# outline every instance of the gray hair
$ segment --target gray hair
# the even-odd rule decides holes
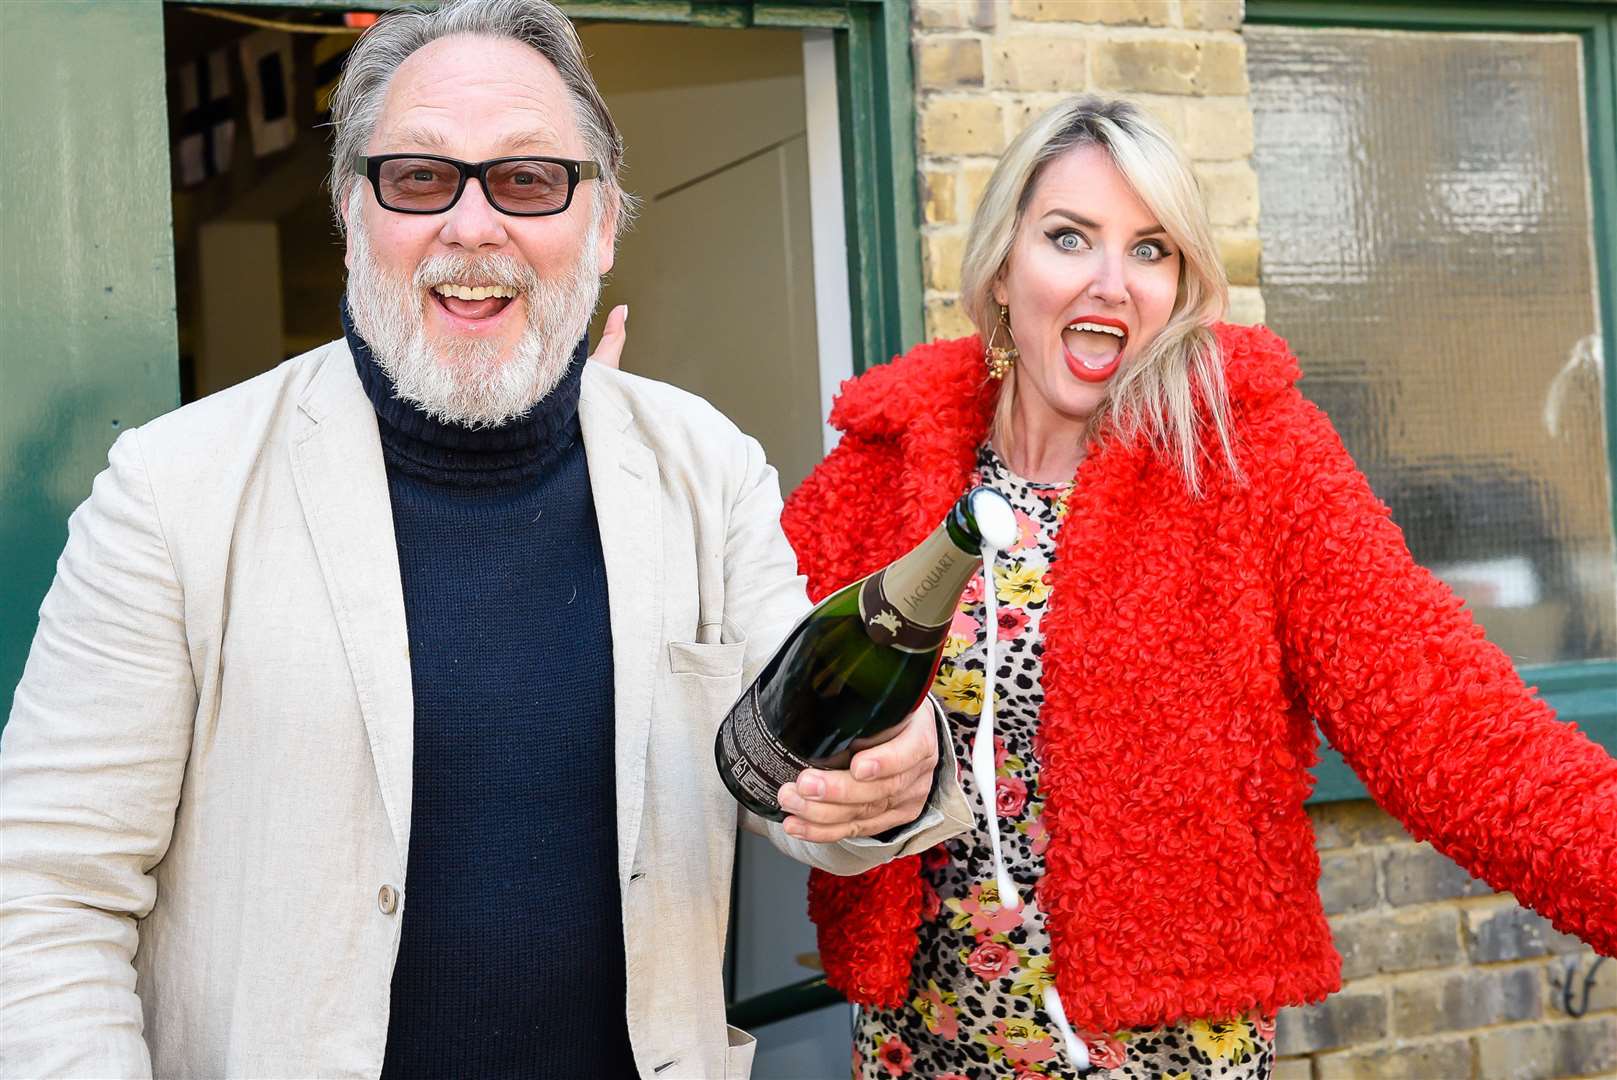
[[[1227,308],[1228,286],[1197,181],[1184,154],[1166,133],[1138,107],[1126,101],[1087,95],[1061,101],[1035,120],[1004,152],[987,184],[971,223],[962,264],[961,306],[986,342],[1000,316],[992,291],[1009,258],[1021,219],[1045,166],[1078,146],[1101,146],[1144,205],[1152,211],[1182,254],[1178,293],[1170,317],[1138,361],[1116,377],[1086,431],[1086,440],[1109,423],[1129,437],[1144,431],[1174,453],[1190,490],[1199,493],[1200,422],[1195,407],[1198,397],[1208,411],[1208,423],[1232,472],[1239,475],[1232,448],[1222,358],[1212,325]],[[1015,374],[1002,383],[993,432],[1002,445],[1009,442]]]
[[[632,218],[638,202],[621,187],[624,142],[591,76],[581,42],[569,18],[549,0],[453,0],[432,10],[408,8],[385,14],[360,37],[348,56],[332,100],[333,162],[329,183],[334,213],[341,228],[347,192],[359,178],[351,171],[352,158],[365,152],[379,120],[391,78],[407,58],[419,49],[439,39],[457,35],[475,35],[514,40],[531,48],[555,67],[573,100],[577,124],[589,155],[601,165],[605,199],[617,205],[617,231],[620,236]]]

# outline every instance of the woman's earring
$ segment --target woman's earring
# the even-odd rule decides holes
[[[985,349],[984,361],[990,379],[1003,380],[1019,358],[1019,351],[1015,345],[1008,320],[1008,307],[1001,304],[998,323],[994,327]],[[996,342],[1002,329],[1009,343],[1007,346],[997,346]]]

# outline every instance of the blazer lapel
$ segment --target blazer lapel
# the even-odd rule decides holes
[[[413,701],[407,630],[390,500],[375,413],[360,383],[346,344],[334,342],[299,406],[301,415],[293,430],[292,461],[296,487],[330,598],[367,733],[384,806],[397,846],[400,874],[406,867],[412,805]]]
[[[607,580],[614,669],[615,757],[620,885],[626,888],[634,859],[645,796],[646,760],[662,622],[662,554],[660,480],[656,454],[629,429],[633,416],[615,392],[608,375],[589,364],[581,388],[580,419]]]

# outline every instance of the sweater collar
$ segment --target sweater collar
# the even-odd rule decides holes
[[[474,428],[433,418],[416,405],[398,397],[393,383],[377,362],[370,347],[355,329],[345,296],[340,309],[343,330],[361,383],[375,410],[387,464],[433,482],[483,486],[517,480],[536,474],[579,438],[578,410],[582,375],[588,355],[588,335],[579,342],[560,382],[524,414],[496,427]]]

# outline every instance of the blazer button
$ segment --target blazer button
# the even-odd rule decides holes
[[[392,915],[397,911],[399,897],[397,890],[392,885],[384,885],[379,889],[378,900],[378,905],[381,912],[386,915]]]

